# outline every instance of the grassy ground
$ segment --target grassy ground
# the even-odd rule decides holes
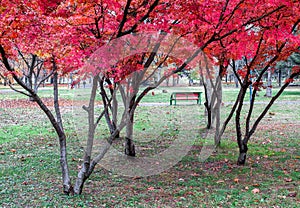
[[[203,137],[203,106],[192,105],[139,107],[137,113],[134,138],[136,142],[138,157],[157,153],[169,147],[170,143],[178,138],[184,138],[191,135],[184,125],[188,123],[194,129],[198,129],[199,133],[194,135],[194,144],[191,151],[178,163],[173,167],[157,175],[139,178],[120,176],[115,172],[106,170],[99,165],[86,184],[83,196],[64,196],[61,192],[62,188],[60,172],[58,147],[55,133],[49,124],[40,110],[29,105],[5,105],[4,99],[11,95],[0,93],[2,105],[0,109],[0,207],[297,207],[300,201],[300,182],[299,166],[300,152],[299,146],[300,124],[300,101],[288,105],[280,103],[274,105],[259,127],[249,144],[249,153],[246,167],[237,167],[235,164],[238,152],[235,141],[234,124],[230,124],[224,136],[221,149],[212,155],[204,162],[199,161],[201,150],[206,141]],[[64,107],[63,111],[68,139],[68,145],[71,179],[75,179],[84,149],[85,144],[82,135],[85,129],[77,109]],[[158,88],[153,94],[147,95],[145,102],[168,102],[170,93],[183,88]],[[289,89],[280,100],[299,100],[299,89]],[[233,88],[224,88],[224,102],[230,102],[237,90]],[[66,100],[72,99],[79,95],[64,88],[61,92]],[[101,138],[106,137],[108,132],[105,124],[101,124],[97,134]],[[258,116],[264,104],[256,105],[254,116]],[[231,105],[227,104],[222,107],[223,115],[228,113]],[[117,141],[113,146],[122,152],[122,141]],[[44,97],[50,97],[51,90],[40,91]],[[23,99],[13,94],[14,99]],[[269,99],[260,96],[261,101]],[[168,93],[162,93],[163,89]]]

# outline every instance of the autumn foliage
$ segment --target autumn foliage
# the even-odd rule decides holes
[[[23,85],[21,79],[22,73],[11,64],[18,59],[20,50],[23,54],[33,54],[43,59],[45,70],[53,72],[55,76],[60,76],[75,72],[85,76],[85,72],[91,72],[95,75],[99,73],[107,78],[112,78],[116,82],[120,82],[134,72],[138,72],[150,66],[154,60],[159,64],[172,64],[176,66],[165,72],[166,77],[196,66],[197,57],[203,52],[212,63],[227,69],[232,60],[244,60],[245,64],[236,70],[241,86],[247,89],[252,83],[251,78],[251,72],[256,69],[262,73],[275,66],[278,61],[285,60],[294,52],[298,51],[300,43],[299,34],[300,12],[300,2],[295,0],[201,0],[195,1],[167,0],[34,0],[0,0],[0,47],[1,61],[0,74],[5,77],[9,76],[17,81],[48,115],[60,138],[61,150],[64,150],[65,138],[59,113],[56,120],[46,109],[42,101],[35,92]],[[177,52],[169,56],[165,53],[159,58],[154,59],[153,53],[158,51],[140,51],[115,62],[99,62],[98,66],[87,69],[85,64],[99,48],[103,49],[117,39],[136,34],[144,34],[156,32],[162,40],[170,34],[183,39],[179,48],[181,53]],[[84,183],[93,170],[91,158],[87,157],[87,169],[81,171],[81,175],[75,185],[75,193],[80,194]],[[73,192],[66,165],[66,153],[61,152],[65,161],[61,162],[64,176],[64,191],[69,194]],[[114,51],[103,54],[112,56],[100,60],[114,60],[126,43],[114,47]],[[151,47],[159,46],[169,48],[176,41],[170,39],[166,45],[159,44],[159,38],[152,43]],[[300,72],[299,67],[294,67],[291,75],[286,82],[291,82]],[[259,90],[262,86],[261,74],[253,84],[255,90]],[[131,46],[144,45],[150,48],[146,40],[136,39],[141,42],[131,42]],[[225,69],[220,75],[227,74]],[[54,104],[58,109],[58,101]],[[194,47],[185,47],[192,44]]]

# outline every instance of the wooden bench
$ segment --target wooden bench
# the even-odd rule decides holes
[[[170,100],[170,104],[171,106],[174,100],[174,105],[176,105],[176,101],[179,100],[196,100],[197,102],[197,104],[201,104],[201,96],[202,92],[175,92],[171,94]]]

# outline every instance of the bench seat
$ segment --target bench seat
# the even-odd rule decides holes
[[[201,96],[202,92],[175,92],[171,94],[170,101],[170,105],[172,105],[174,100],[174,105],[176,105],[176,101],[179,100],[196,100],[197,102],[197,104],[201,104]]]

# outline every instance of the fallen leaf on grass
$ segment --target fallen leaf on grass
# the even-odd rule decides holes
[[[238,183],[239,181],[238,177],[237,179],[236,177],[234,180],[235,183]]]
[[[256,194],[260,192],[260,190],[258,188],[254,188],[251,192],[254,194]]]
[[[226,181],[222,180],[219,180],[215,183],[219,184],[217,183],[224,183]]]
[[[297,196],[297,192],[291,192],[286,196],[291,197],[296,197]]]
[[[133,178],[133,180],[137,180],[142,178],[143,177],[137,176]]]
[[[253,187],[259,187],[261,185],[257,183],[256,184],[252,184]]]
[[[151,191],[152,191],[156,189],[154,187],[150,187],[146,190]]]
[[[292,182],[294,180],[291,178],[284,178],[284,181],[287,182]]]
[[[4,152],[0,152],[0,155],[4,155],[6,153]]]
[[[14,153],[16,152],[16,149],[11,149],[10,151]]]

